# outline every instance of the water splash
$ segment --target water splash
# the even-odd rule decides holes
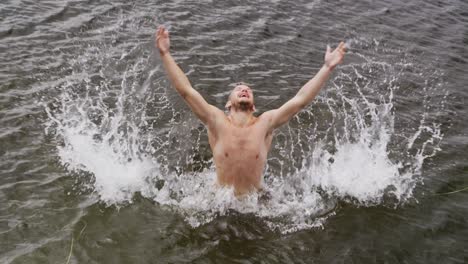
[[[130,202],[135,192],[140,192],[147,196],[152,194],[154,190],[153,183],[154,175],[158,175],[159,167],[158,163],[154,161],[149,151],[151,148],[149,134],[140,128],[145,127],[151,131],[149,119],[146,115],[146,104],[141,103],[143,99],[138,96],[147,92],[150,85],[148,81],[156,71],[150,71],[147,80],[140,86],[136,86],[138,72],[146,65],[146,60],[140,60],[126,70],[121,82],[117,85],[112,82],[113,78],[106,76],[105,69],[101,69],[98,75],[92,75],[85,71],[73,72],[59,88],[61,92],[54,102],[46,106],[46,111],[50,119],[46,130],[51,131],[56,135],[60,143],[57,147],[61,163],[69,170],[75,172],[88,172],[93,174],[92,183],[92,188],[99,196],[102,201],[109,205]],[[81,58],[76,60],[75,65],[89,62]],[[103,63],[107,57],[99,57]]]
[[[410,199],[417,183],[421,181],[421,170],[424,160],[437,152],[441,136],[439,125],[425,118],[415,127],[412,120],[399,119],[401,113],[395,108],[394,95],[401,90],[402,73],[409,67],[416,68],[408,62],[389,63],[375,60],[357,52],[353,55],[362,61],[341,67],[334,79],[330,81],[328,90],[318,98],[316,103],[296,117],[289,125],[278,131],[268,163],[263,192],[239,199],[234,197],[232,189],[216,187],[212,161],[207,161],[208,169],[189,171],[187,163],[195,163],[195,155],[188,152],[188,146],[179,143],[179,138],[191,135],[196,152],[203,145],[207,145],[200,136],[207,131],[200,130],[193,116],[175,110],[167,96],[161,69],[148,68],[148,59],[133,59],[116,60],[102,49],[98,52],[86,52],[85,56],[96,56],[103,68],[98,71],[89,69],[90,60],[76,60],[76,69],[63,84],[56,102],[45,107],[49,117],[48,130],[54,132],[60,144],[57,148],[61,163],[72,171],[84,171],[92,175],[92,188],[107,205],[130,203],[135,192],[181,213],[191,226],[199,226],[233,210],[243,213],[252,213],[262,218],[270,228],[286,232],[321,226],[340,200],[362,206],[385,204],[385,197],[391,197],[389,205],[396,206]],[[364,45],[377,45],[374,41],[362,44],[362,40],[353,40],[353,47]],[[115,71],[121,63],[127,65],[122,76]],[[427,116],[427,102],[423,102],[421,116]],[[436,86],[425,82],[424,87],[426,92]]]

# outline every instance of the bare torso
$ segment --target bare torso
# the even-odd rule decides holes
[[[169,33],[163,26],[158,28],[156,36],[156,42],[165,68],[172,84],[196,115],[208,128],[209,142],[213,153],[219,185],[232,185],[235,189],[236,194],[242,194],[261,188],[262,174],[270,147],[272,138],[272,131],[284,124],[308,104],[312,101],[330,75],[335,66],[339,64],[343,59],[345,51],[345,43],[341,42],[334,51],[328,45],[325,57],[325,62],[317,74],[302,87],[295,96],[278,108],[264,113],[258,118],[254,117],[255,108],[252,89],[244,84],[238,84],[231,93],[225,106],[231,113],[227,117],[221,110],[207,103],[200,93],[193,88],[184,72],[179,68],[169,52],[170,45],[169,38]]]
[[[234,125],[230,118],[225,116],[219,118],[214,126],[208,129],[209,142],[212,150],[217,173],[218,184],[225,186],[233,186],[236,194],[243,194],[260,189],[262,181],[262,175],[266,162],[267,156],[272,140],[272,134],[265,119],[261,117],[255,118],[248,125],[241,127]]]

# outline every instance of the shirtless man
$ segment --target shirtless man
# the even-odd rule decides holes
[[[296,114],[313,100],[330,75],[335,66],[342,62],[345,52],[345,45],[342,41],[334,51],[327,45],[324,64],[316,75],[303,86],[294,97],[279,108],[265,112],[257,118],[253,114],[255,110],[253,92],[247,85],[241,84],[236,86],[229,96],[226,106],[228,115],[216,107],[207,103],[203,97],[192,87],[188,79],[175,62],[170,53],[169,32],[162,26],[156,31],[156,46],[159,50],[164,66],[171,83],[186,102],[191,109],[207,128],[209,143],[213,154],[218,184],[225,186],[233,186],[236,195],[244,194],[261,189],[262,175],[272,140],[274,130],[287,122]]]

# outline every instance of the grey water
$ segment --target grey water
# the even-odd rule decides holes
[[[0,263],[468,263],[468,161],[468,122],[466,102],[468,98],[468,3],[464,1],[160,1],[39,1],[5,0],[0,3],[0,247]],[[215,188],[215,173],[205,129],[169,84],[154,46],[154,31],[161,23],[170,29],[172,54],[196,89],[212,104],[222,109],[230,91],[237,82],[246,82],[254,89],[257,114],[282,106],[321,67],[326,46],[346,41],[349,52],[313,103],[285,126],[276,131],[264,178],[265,192],[242,199],[234,198],[232,190]]]

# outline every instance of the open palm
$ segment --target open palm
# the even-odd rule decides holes
[[[327,48],[325,56],[325,64],[328,66],[332,69],[343,61],[344,55],[346,51],[345,43],[341,42],[336,49],[332,51],[330,46],[327,46]]]
[[[160,52],[161,53],[163,54],[169,52],[170,44],[169,33],[167,29],[166,30],[164,26],[160,26],[157,31],[156,34],[156,45]]]

